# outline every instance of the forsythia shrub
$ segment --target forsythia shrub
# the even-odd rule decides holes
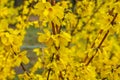
[[[0,0],[0,80],[14,80],[16,73],[14,68],[21,66],[24,72],[23,74],[17,74],[19,80],[25,80],[120,80],[120,23],[120,0],[65,0],[61,0],[56,2],[55,0],[22,0],[21,5],[15,6],[15,0]],[[27,54],[27,50],[23,51],[20,49],[23,44],[24,37],[27,29],[30,25],[34,25],[35,27],[40,29],[41,31],[38,32],[38,42],[42,44],[46,47],[41,48],[37,48],[33,49],[37,56],[37,60],[33,66],[27,70],[25,69],[24,64],[28,64],[30,61],[26,54]],[[38,17],[34,20],[29,17]],[[37,73],[38,69],[42,71],[41,73]]]

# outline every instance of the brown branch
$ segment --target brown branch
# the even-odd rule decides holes
[[[99,34],[102,34],[103,30],[101,29],[99,32],[92,45],[91,48],[93,48],[95,44],[95,42],[97,39]]]
[[[52,22],[51,21],[52,25],[52,32],[54,36],[56,33],[56,29],[55,31],[56,26],[55,28],[54,23]],[[48,70],[47,80],[49,80],[50,73],[52,70],[50,67]],[[50,61],[52,63],[54,59],[55,53],[53,53]]]
[[[94,55],[92,55],[92,56],[88,61],[86,64],[86,66],[88,66],[95,56],[97,54],[98,50],[101,46],[105,40],[109,33],[109,29],[108,29],[103,38],[98,46]],[[116,13],[111,22],[110,23],[111,25],[115,25],[113,24],[118,14]]]
[[[51,0],[48,0],[46,1],[51,3]]]
[[[64,78],[61,71],[59,73],[59,78],[62,80],[64,80]]]
[[[100,48],[107,36],[109,32],[109,31],[108,29],[102,40],[98,46],[94,55],[92,55],[92,56],[86,64],[87,67],[89,64],[93,59],[97,53],[99,48]]]
[[[109,31],[108,29],[102,40],[98,46],[99,49],[106,38],[109,32]]]
[[[116,17],[117,17],[118,13],[116,13],[112,21],[111,20],[111,25],[114,25]]]
[[[21,66],[23,71],[27,73],[28,76],[30,76],[28,72],[24,66],[23,63],[20,63],[20,67]],[[13,53],[16,55],[17,55],[15,52]]]
[[[24,66],[22,62],[20,65],[21,66],[23,71],[27,73],[28,76],[30,76],[28,72]],[[11,44],[11,46],[12,50],[15,56],[17,56],[17,54],[13,49]]]
[[[26,72],[27,75],[30,76],[23,64],[22,62],[20,65],[22,68],[24,72]]]
[[[52,70],[50,67],[48,70],[47,80],[49,80],[50,73]],[[54,57],[55,53],[53,53],[53,54],[50,61],[53,62]]]
[[[52,0],[51,3],[53,6],[56,4],[56,0]]]
[[[95,43],[96,39],[97,41],[98,35],[102,34],[103,30],[101,29],[98,34],[91,46],[90,48],[92,49],[94,47]],[[87,51],[86,56],[83,61],[83,62],[87,62],[86,61],[88,58],[88,53]]]
[[[50,68],[49,67],[48,72],[47,80],[49,80],[50,72],[53,70]]]
[[[95,56],[97,54],[98,50],[97,48],[96,51],[94,55],[92,55],[92,56],[85,65],[86,66],[88,66]]]
[[[54,36],[56,34],[55,27],[53,22],[51,22],[52,24],[52,32]]]

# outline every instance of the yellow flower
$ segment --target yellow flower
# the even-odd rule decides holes
[[[0,21],[0,32],[4,31],[8,29],[8,22],[4,19]]]
[[[23,61],[24,64],[28,64],[29,62],[29,60],[26,54],[28,52],[24,51],[22,52],[21,52],[18,54],[17,55],[15,59],[15,64],[16,66],[20,66],[20,65]]]
[[[2,37],[1,35],[1,42],[5,45],[7,46],[13,43],[13,39],[12,35],[7,32],[5,34],[4,33]]]
[[[33,51],[35,52],[38,57],[41,53],[40,49],[39,48],[35,48]]]
[[[43,43],[48,41],[50,39],[51,35],[50,31],[48,30],[44,30],[45,34],[41,33],[38,33],[39,36],[38,39],[39,42],[43,42]]]
[[[46,3],[46,0],[42,0],[43,3]]]
[[[58,40],[60,41],[60,45],[63,46],[67,46],[69,44],[67,43],[71,41],[71,35],[65,32],[61,32],[60,37],[58,37],[59,39]]]

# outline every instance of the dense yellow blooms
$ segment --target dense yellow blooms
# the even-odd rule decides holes
[[[11,80],[15,79],[17,74],[18,79],[23,80],[120,80],[120,42],[120,0],[77,0],[73,1],[69,0],[65,1],[66,0],[55,2],[55,0],[25,0],[18,6],[14,6],[15,4],[14,0],[0,0],[0,57],[0,80]],[[42,44],[45,47],[32,49],[37,57],[37,60],[31,68],[25,69],[24,64],[28,64],[30,61],[27,55],[27,50],[23,51],[21,49],[26,31],[31,25],[41,30],[38,33],[38,42]],[[20,74],[16,73],[14,68],[21,66],[24,72]],[[31,21],[31,16],[37,17],[37,19]]]

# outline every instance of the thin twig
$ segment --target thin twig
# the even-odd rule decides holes
[[[52,70],[50,67],[48,70],[47,80],[49,80],[50,73]],[[51,58],[51,62],[53,62],[54,57],[55,53],[54,52]]]
[[[21,66],[23,71],[27,73],[28,76],[30,76],[23,64],[22,62],[20,65]],[[11,46],[12,50],[15,56],[17,56],[17,54],[13,49],[12,44]]]
[[[102,44],[106,38],[109,32],[109,31],[108,29],[102,40],[98,46],[94,55],[92,55],[92,56],[86,64],[86,66],[89,65],[89,64],[93,59],[97,53],[99,48],[100,48]]]
[[[52,24],[52,32],[54,36],[56,33],[55,28],[57,27],[55,27],[53,22],[51,22]],[[52,70],[50,67],[48,70],[47,80],[49,80],[50,73]],[[52,63],[53,62],[55,53],[53,53],[50,61]]]
[[[101,46],[105,40],[109,33],[109,29],[108,29],[103,38],[98,46],[94,55],[92,55],[92,56],[88,61],[86,64],[86,66],[88,66],[95,56],[97,54],[98,50]],[[118,14],[117,12],[110,23],[112,26],[115,25],[113,24]]]
[[[103,31],[102,29],[101,29],[98,34],[90,48],[92,49],[95,45],[95,41],[98,39],[98,35],[101,35]],[[86,61],[88,58],[88,53],[87,51],[86,56],[83,61],[83,62],[87,62]]]

